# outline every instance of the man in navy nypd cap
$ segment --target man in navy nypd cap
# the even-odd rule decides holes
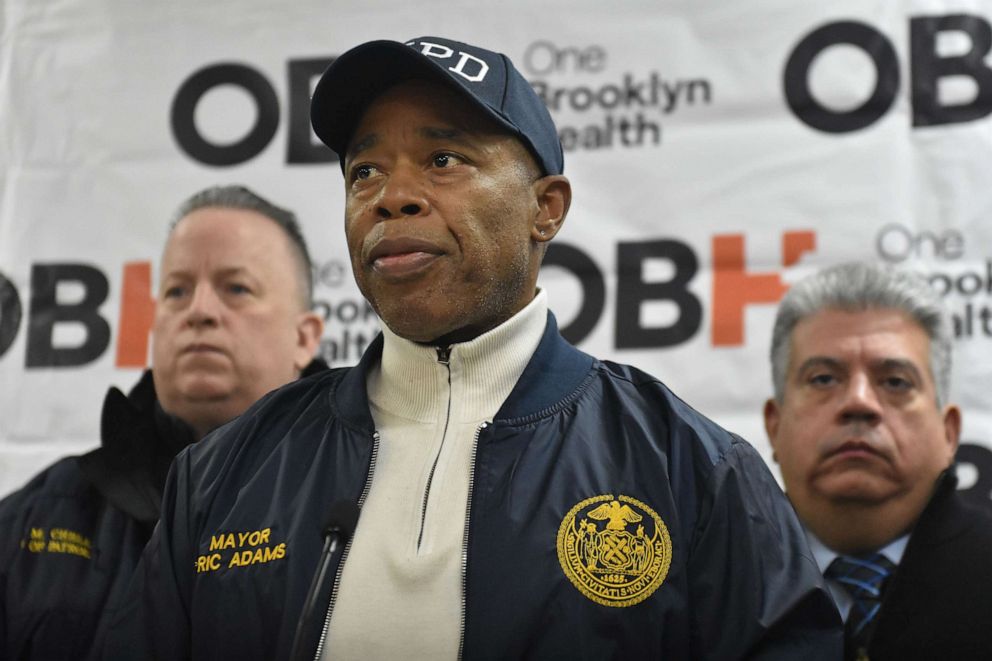
[[[689,407],[656,379],[629,366],[604,363],[572,347],[561,337],[536,278],[547,246],[562,227],[572,197],[556,129],[544,105],[505,55],[442,38],[424,37],[407,42],[371,41],[342,54],[324,73],[314,93],[311,115],[316,134],[340,156],[346,191],[345,230],[356,282],[383,321],[383,331],[357,365],[286,386],[178,457],[170,476],[162,518],[132,585],[133,609],[120,624],[107,658],[532,659],[835,659],[841,654],[840,623],[794,513],[756,451]]]

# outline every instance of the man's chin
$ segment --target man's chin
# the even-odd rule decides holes
[[[239,398],[229,391],[213,390],[204,390],[197,392],[184,394],[181,402],[172,413],[195,427],[201,427],[207,431],[234,418],[246,409],[250,402],[244,402],[243,398]]]
[[[228,375],[220,374],[197,374],[180,379],[178,391],[183,400],[192,404],[197,404],[201,403],[205,405],[215,403],[228,397],[235,389],[231,379]]]
[[[820,476],[814,480],[812,487],[815,492],[836,503],[859,503],[868,505],[886,500],[898,491],[899,487],[890,476],[879,475],[877,471],[854,467],[836,471]]]
[[[438,323],[438,317],[430,312],[421,312],[420,310],[411,308],[382,318],[384,322],[394,334],[404,339],[421,343],[430,343],[442,335],[448,327]]]

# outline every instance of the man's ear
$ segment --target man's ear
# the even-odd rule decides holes
[[[300,314],[297,323],[297,349],[294,354],[294,367],[301,372],[313,359],[319,345],[323,332],[324,325],[322,317],[311,311]]]
[[[551,240],[558,232],[563,224],[570,206],[571,198],[571,188],[569,180],[564,175],[549,175],[536,180],[533,185],[538,208],[531,231],[532,239],[536,242],[543,243]]]
[[[777,457],[775,454],[776,449],[777,431],[779,426],[780,414],[778,404],[773,398],[767,400],[763,408],[764,424],[767,436],[770,444],[773,450],[773,459],[777,462]]]
[[[959,443],[961,427],[962,422],[960,409],[956,405],[949,404],[944,407],[942,414],[945,439],[948,445],[952,458],[956,453]]]

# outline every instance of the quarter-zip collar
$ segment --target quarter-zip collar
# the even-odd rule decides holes
[[[544,333],[537,348],[513,389],[496,415],[496,420],[523,418],[538,414],[554,406],[571,394],[587,379],[596,360],[568,343],[559,333],[554,314],[548,311]],[[342,421],[354,428],[371,434],[375,429],[368,403],[366,380],[370,369],[380,362],[383,352],[383,336],[381,332],[369,346],[355,368],[349,370],[332,394],[332,406]]]
[[[440,348],[409,341],[394,334],[387,328],[383,329],[384,345],[380,365],[373,367],[369,374],[368,391],[375,400],[370,403],[401,417],[422,422],[435,420],[447,414],[438,407],[447,407],[448,369],[453,383],[458,382],[459,404],[456,410],[457,420],[491,419],[513,388],[541,340],[547,319],[547,297],[541,290],[528,305],[504,323],[470,341]]]

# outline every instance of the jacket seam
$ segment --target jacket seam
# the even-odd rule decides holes
[[[509,427],[524,426],[556,415],[567,409],[570,405],[583,396],[601,369],[600,365],[595,365],[573,391],[555,403],[542,409],[525,415],[512,418],[502,418],[494,419],[492,423]]]

